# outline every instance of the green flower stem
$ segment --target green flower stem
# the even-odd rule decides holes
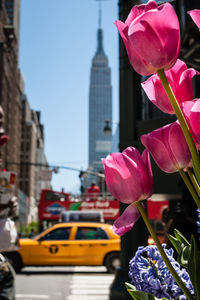
[[[189,168],[187,168],[187,172],[194,187],[199,197],[200,197],[200,187],[191,169]]]
[[[161,255],[161,256],[167,267],[170,272],[181,289],[187,298],[188,299],[193,300],[193,296],[192,296],[187,288],[182,281],[173,267],[161,245],[153,228],[148,219],[147,215],[143,206],[141,203],[141,201],[137,202],[136,201],[136,205],[141,214],[146,225],[151,235],[154,240],[157,247]]]
[[[199,185],[200,183],[200,171],[199,173],[200,167],[200,159],[194,142],[190,132],[189,128],[182,112],[174,94],[169,83],[165,74],[164,69],[162,69],[157,71],[157,73],[161,81],[170,101],[178,119],[186,140],[191,153],[193,166],[195,174],[197,178]]]
[[[198,208],[200,209],[200,200],[196,192],[191,183],[189,179],[183,170],[184,169],[179,169],[179,172],[182,178],[194,200]]]

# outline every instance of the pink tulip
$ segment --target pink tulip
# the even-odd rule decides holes
[[[198,149],[200,148],[200,99],[195,99],[191,101],[185,101],[182,105],[182,107],[183,113],[185,117],[191,132],[193,138],[195,142]]]
[[[187,68],[186,64],[182,61],[178,59],[173,67],[165,72],[167,78],[174,93],[177,100],[180,105],[185,101],[192,100],[193,98],[193,91],[192,80],[193,76],[198,75],[198,71],[192,68],[188,69]],[[161,110],[166,113],[171,114],[175,114],[171,104],[167,95],[159,78],[157,74],[150,76],[149,79],[142,83],[142,87],[149,98],[152,102],[154,104]]]
[[[176,122],[169,124],[150,133],[141,136],[141,142],[151,154],[157,164],[164,172],[168,173],[172,173],[177,171],[180,169],[184,169],[189,163],[191,159],[191,155],[187,144],[181,128],[177,120]]]
[[[188,12],[188,13],[191,17],[192,19],[199,29],[200,31],[200,10],[196,9],[193,10],[189,11]]]
[[[135,5],[130,12],[124,24],[122,21],[114,21],[124,42],[130,62],[135,71],[142,75],[149,75],[155,73],[160,69],[168,69],[174,65],[179,54],[180,46],[180,31],[179,22],[173,7],[168,3],[158,6],[154,0],[150,0],[147,4]]]
[[[104,165],[105,178],[108,188],[110,192],[115,198],[124,203],[130,204],[121,216],[115,221],[114,228],[115,232],[120,235],[131,229],[138,218],[140,214],[137,208],[134,204],[136,202],[148,198],[152,195],[153,191],[153,179],[150,162],[150,157],[148,152],[146,149],[141,156],[137,148],[129,147],[121,153],[113,153],[107,156],[106,159],[102,159],[103,167]]]

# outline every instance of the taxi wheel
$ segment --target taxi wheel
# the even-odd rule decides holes
[[[8,261],[12,266],[16,273],[19,273],[21,270],[23,266],[23,263],[20,255],[16,252],[8,252],[4,254]]]
[[[120,264],[120,257],[119,253],[111,253],[110,255],[109,253],[105,259],[105,265],[107,269],[107,272],[112,273],[114,273],[116,270],[118,266],[119,268]]]

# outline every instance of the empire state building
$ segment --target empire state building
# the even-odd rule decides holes
[[[108,59],[104,51],[103,46],[103,32],[99,25],[97,33],[97,49],[92,61],[92,64],[90,74],[89,102],[89,165],[94,171],[98,171],[103,169],[101,162],[101,158],[106,157],[112,150],[112,135],[106,136],[104,132],[105,120],[109,120],[112,125],[112,96],[111,75],[111,71],[108,63]]]

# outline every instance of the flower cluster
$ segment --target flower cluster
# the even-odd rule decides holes
[[[150,0],[147,4],[138,5],[134,6],[125,22],[117,21],[115,23],[124,42],[130,62],[134,69],[139,73],[143,75],[154,74],[143,82],[142,86],[150,101],[165,113],[177,115],[178,121],[167,125],[163,127],[141,136],[141,141],[148,152],[140,155],[137,149],[130,147],[125,150],[121,153],[114,153],[102,160],[105,171],[105,178],[109,190],[119,201],[129,204],[129,206],[114,224],[114,230],[117,234],[122,235],[133,227],[140,215],[136,203],[151,196],[153,192],[153,181],[150,162],[148,156],[150,153],[160,168],[166,173],[180,172],[182,177],[184,177],[182,170],[189,170],[193,164],[194,170],[199,169],[200,161],[198,157],[197,149],[200,149],[200,99],[193,99],[193,92],[192,79],[195,75],[199,75],[198,71],[192,68],[187,68],[186,64],[178,58],[180,47],[180,34],[179,21],[171,4],[167,3],[158,6],[154,0]],[[192,18],[197,20],[197,16],[200,12],[195,10],[193,15],[193,11],[189,12]],[[163,84],[163,76],[166,77],[167,83]],[[187,134],[189,129],[192,134]],[[170,22],[167,21],[170,15]],[[170,84],[170,91],[167,89]],[[200,183],[200,174],[198,179]]]
[[[179,22],[173,7],[169,2],[157,6],[156,0],[150,0],[145,4],[137,5],[132,8],[125,22],[118,20],[115,24],[124,42],[130,63],[136,72],[145,76],[151,75],[146,81],[142,83],[142,87],[152,103],[165,113],[173,114],[177,117],[177,121],[141,136],[141,142],[146,147],[142,155],[133,147],[129,147],[121,153],[112,153],[102,160],[105,172],[105,179],[109,190],[114,197],[129,206],[115,222],[113,226],[115,233],[122,235],[132,228],[139,217],[142,216],[147,227],[156,244],[156,247],[140,247],[130,264],[130,276],[136,289],[145,292],[151,293],[157,297],[176,298],[193,300],[193,293],[196,299],[200,299],[200,276],[198,272],[200,268],[200,253],[197,248],[197,244],[192,236],[190,245],[181,233],[176,232],[176,236],[171,238],[178,254],[181,265],[186,267],[188,273],[174,260],[172,250],[163,249],[154,230],[147,217],[142,201],[149,198],[153,192],[153,178],[150,161],[149,154],[153,157],[158,166],[165,172],[170,173],[179,172],[198,208],[200,209],[200,159],[198,151],[200,147],[200,99],[194,99],[192,81],[194,76],[199,75],[198,71],[192,68],[187,68],[186,64],[178,58],[181,43]],[[200,10],[192,10],[189,14],[200,30]],[[134,286],[132,292],[134,299],[139,299],[137,294],[133,294]],[[200,219],[197,224],[200,232]],[[142,255],[147,252],[147,259]]]
[[[135,286],[138,291],[143,291],[152,294],[158,298],[176,299],[180,298],[182,300],[186,298],[178,285],[170,273],[163,260],[156,246],[149,246],[145,247],[141,246],[143,247],[139,247],[135,255],[131,261],[130,260],[129,276],[131,279],[131,283]],[[165,252],[174,268],[180,277],[192,294],[195,294],[188,274],[185,269],[181,269],[179,264],[175,260],[173,256],[173,249],[166,249],[164,243],[163,246]]]

